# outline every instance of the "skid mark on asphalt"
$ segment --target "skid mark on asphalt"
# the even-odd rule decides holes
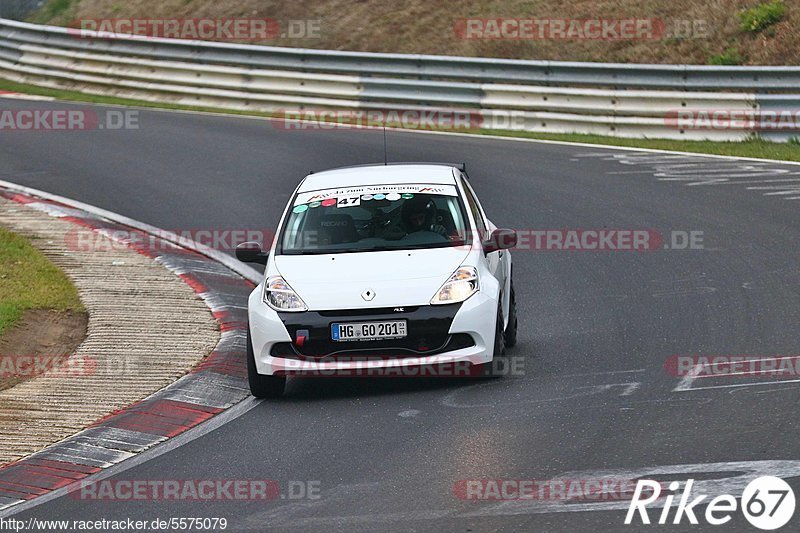
[[[651,479],[656,481],[679,480],[682,489],[686,479],[694,478],[693,494],[729,494],[738,499],[749,482],[758,477],[768,475],[788,479],[800,477],[800,460],[761,460],[753,461],[658,465],[642,467],[565,472],[546,480],[536,480],[540,486],[553,486],[578,481],[601,480],[616,481],[605,485],[594,485],[591,493],[563,491],[556,493],[558,497],[540,497],[536,492],[530,497],[504,501],[482,500],[465,500],[463,495],[458,496],[456,487],[465,480],[453,480],[452,497],[453,504],[444,509],[400,508],[402,504],[394,494],[381,494],[387,488],[394,491],[395,486],[378,482],[368,482],[356,484],[341,484],[324,491],[321,500],[286,503],[273,509],[248,515],[238,527],[287,527],[300,530],[311,527],[351,526],[369,524],[424,521],[445,518],[460,519],[499,516],[601,511],[626,511],[630,505],[631,490],[639,479]],[[678,506],[678,502],[666,500],[666,491],[660,498],[648,505],[650,509]],[[351,507],[353,501],[362,502],[364,509],[361,514],[341,515],[341,509]],[[441,501],[442,493],[431,494],[431,501]]]
[[[800,200],[800,170],[796,167],[781,166],[778,161],[774,164],[765,162],[744,161],[674,154],[588,152],[577,155],[571,160],[576,161],[596,159],[607,161],[615,161],[622,165],[637,167],[636,170],[612,172],[607,174],[650,174],[660,181],[673,181],[682,182],[688,186],[709,186],[732,185],[744,186],[748,190],[758,191],[765,196],[777,196],[787,200]]]
[[[640,373],[645,372],[646,369],[640,368],[642,369],[623,370],[605,371],[582,373],[578,373],[561,375],[558,377],[565,378],[577,377],[596,376],[614,374],[636,373]]]
[[[631,298],[653,298],[658,299],[693,296],[704,296],[713,294],[718,292],[721,288],[710,284],[718,285],[717,281],[709,278],[704,274],[700,275],[692,276],[676,279],[654,280],[650,280],[648,284],[640,287],[631,287],[630,292],[623,294],[609,294],[607,297],[622,301]]]
[[[602,372],[595,374],[581,374],[569,376],[552,376],[546,379],[536,379],[540,382],[535,387],[537,397],[517,397],[514,390],[508,390],[527,380],[507,380],[507,387],[497,388],[495,381],[489,381],[455,390],[443,397],[440,401],[441,405],[452,408],[465,409],[479,408],[483,407],[492,408],[506,402],[511,402],[515,405],[533,404],[557,402],[579,398],[606,394],[619,397],[627,397],[632,395],[642,386],[640,381],[617,381],[610,383],[587,383],[587,378],[602,376]],[[471,396],[470,390],[486,389],[485,393],[476,396],[488,399],[483,402],[478,403],[462,401],[461,398]],[[614,373],[640,372],[639,370],[621,371]],[[490,396],[490,390],[501,397]],[[574,384],[565,384],[565,382],[574,381]],[[565,389],[571,392],[564,393]]]
[[[791,287],[800,286],[800,270],[790,269],[777,269],[763,272],[755,279],[743,282],[741,285],[741,289],[756,291],[776,291],[785,292],[787,287]]]
[[[664,388],[656,383],[650,383],[639,377],[647,369],[637,369],[560,375],[538,376],[528,379],[490,380],[454,390],[438,400],[441,406],[457,409],[495,408],[505,405],[519,406],[523,405],[554,404],[576,400],[576,405],[582,398],[590,401],[581,402],[580,408],[589,408],[630,410],[647,404],[675,404],[687,402],[699,404],[709,403],[713,399],[705,396],[681,397],[668,393],[692,390],[692,382],[701,370],[693,368],[674,389]],[[479,402],[469,401],[465,398],[481,398]],[[530,380],[536,381],[531,388]],[[532,397],[530,390],[536,391]],[[660,394],[652,394],[657,389]]]
[[[375,495],[381,492],[382,482],[364,482],[361,483],[340,484],[323,491],[321,499],[313,501],[300,501],[281,504],[272,509],[251,514],[244,519],[243,523],[235,526],[250,528],[257,530],[268,525],[273,528],[287,526],[299,529],[315,526],[324,526],[329,529],[333,525],[339,526],[398,521],[413,519],[418,520],[428,520],[441,518],[453,514],[453,511],[416,509],[410,512],[401,511],[395,512],[387,512],[387,508],[394,502],[385,503],[375,499]],[[340,515],[340,510],[350,507],[353,501],[361,502],[361,507],[365,509],[362,515]]]
[[[708,361],[695,364],[673,389],[673,392],[681,392],[704,391],[719,389],[737,389],[753,387],[789,385],[800,383],[800,378],[796,378],[800,373],[800,356],[775,356],[738,360],[733,364],[741,366],[742,370],[715,370],[711,367],[731,365],[728,361],[723,364],[714,362],[712,357]],[[762,392],[778,392],[786,390],[790,387],[781,387]],[[788,361],[790,367],[785,367]],[[788,379],[793,376],[797,379]]]
[[[623,301],[633,298],[641,299],[645,298],[664,299],[694,296],[710,296],[720,293],[727,293],[745,291],[757,293],[765,293],[785,296],[787,287],[793,287],[800,286],[800,271],[792,269],[778,269],[755,273],[751,279],[712,279],[704,274],[672,280],[649,280],[648,284],[630,288],[629,292],[623,293],[610,293],[605,296],[619,301]]]
[[[694,288],[677,288],[653,292],[650,296],[654,298],[665,298],[679,296],[692,296],[715,293],[718,289],[714,287],[696,287]]]
[[[657,466],[626,470],[622,469],[573,472],[561,474],[554,479],[578,480],[603,479],[617,479],[632,482],[639,479],[652,479],[656,481],[675,478],[682,480],[694,478],[693,494],[730,494],[738,498],[748,483],[759,476],[766,475],[778,476],[784,479],[800,476],[800,461],[768,461],[757,461],[687,464]],[[568,499],[549,501],[530,499],[492,503],[485,507],[465,515],[472,516],[547,513],[560,512],[628,510],[630,500],[620,498],[618,493],[593,495],[595,501],[575,500]],[[663,496],[649,505],[655,508],[663,508],[666,502]],[[673,501],[672,506],[678,505]]]

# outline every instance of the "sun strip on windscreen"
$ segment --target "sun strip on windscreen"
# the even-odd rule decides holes
[[[397,184],[395,185],[370,185],[304,192],[297,195],[294,202],[294,206],[343,197],[349,198],[367,195],[381,199],[393,194],[433,194],[449,196],[457,196],[456,186],[450,185],[428,184]]]

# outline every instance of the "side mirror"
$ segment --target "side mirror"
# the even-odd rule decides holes
[[[517,245],[517,236],[516,231],[509,229],[502,229],[498,228],[493,231],[488,240],[483,243],[484,253],[488,254],[495,251],[513,248]]]
[[[236,246],[236,258],[240,261],[245,262],[258,263],[264,265],[266,265],[268,261],[269,253],[262,251],[261,246],[256,242],[244,242]]]

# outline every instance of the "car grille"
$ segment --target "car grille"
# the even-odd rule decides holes
[[[404,358],[426,356],[455,350],[474,345],[474,339],[468,334],[448,334],[451,324],[461,305],[405,307],[402,312],[391,308],[312,312],[280,315],[293,342],[275,344],[270,355],[277,357],[316,361],[359,358],[368,359]],[[352,321],[380,321],[385,320],[407,320],[408,336],[400,339],[369,341],[351,341],[340,342],[331,340],[331,324]],[[303,334],[303,342],[298,342],[298,332]]]
[[[362,361],[409,358],[429,356],[453,351],[473,346],[475,345],[474,339],[469,334],[463,333],[449,335],[444,343],[437,348],[424,350],[414,350],[407,348],[384,348],[376,347],[372,348],[344,349],[321,355],[312,355],[306,350],[302,350],[292,343],[276,343],[271,350],[271,356],[287,359],[322,362],[347,360],[348,361]]]

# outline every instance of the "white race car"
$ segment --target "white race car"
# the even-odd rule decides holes
[[[272,247],[268,252],[252,241],[237,246],[237,259],[266,265],[264,281],[250,294],[248,307],[249,329],[247,344],[249,386],[254,397],[273,397],[282,395],[288,375],[379,375],[380,371],[428,368],[432,365],[478,365],[481,369],[516,343],[517,324],[510,249],[518,241],[514,230],[498,229],[488,220],[469,183],[463,165],[406,163],[349,167],[310,174],[299,184],[283,213]]]

